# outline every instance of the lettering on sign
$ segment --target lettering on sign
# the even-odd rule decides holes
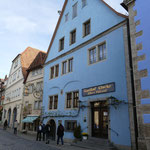
[[[93,95],[107,93],[111,92],[115,92],[115,83],[113,82],[114,83],[110,83],[106,84],[93,87],[89,87],[89,88],[82,89],[82,95],[83,97]]]

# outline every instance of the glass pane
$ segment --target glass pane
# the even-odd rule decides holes
[[[99,111],[94,111],[94,127],[95,129],[99,129]]]

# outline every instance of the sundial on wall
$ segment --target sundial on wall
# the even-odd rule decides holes
[[[34,90],[33,92],[33,96],[38,99],[41,99],[42,95],[42,90],[38,91]]]

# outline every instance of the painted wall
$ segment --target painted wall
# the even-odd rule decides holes
[[[60,111],[71,112],[75,110],[66,110],[65,105],[65,100],[66,92],[72,91],[79,90],[79,99],[86,102],[90,101],[94,99],[107,98],[105,97],[113,96],[121,100],[128,102],[127,93],[126,77],[125,62],[124,44],[123,33],[123,29],[122,27],[90,43],[74,52],[64,56],[49,64],[45,65],[44,70],[44,87],[43,104],[45,108],[45,112],[49,112],[48,108],[49,102],[49,96],[58,94],[58,110]],[[81,9],[81,2],[78,1],[79,11],[77,17],[72,20],[72,16],[71,9],[72,11],[72,6],[77,0],[69,1],[64,13],[64,15],[69,12],[69,21],[65,23],[63,16],[57,33],[46,62],[66,52],[97,35],[102,32],[124,20],[125,19],[118,16],[107,7],[102,2],[98,0],[92,1],[88,0],[88,4],[85,8]],[[129,123],[128,104],[122,104],[116,109],[110,106],[110,119],[111,137],[111,141],[117,144],[130,146],[130,130]],[[96,63],[97,64],[88,65],[88,49],[106,40],[107,57],[108,58],[104,61]],[[106,84],[111,82],[115,82],[116,86],[116,91],[112,93],[108,93],[104,94],[85,97],[82,97],[82,89],[98,85]],[[64,120],[77,120],[81,125],[86,133],[89,120],[87,116],[88,112],[87,108],[81,110],[80,115],[76,118],[55,118],[51,117],[44,120],[45,124],[49,119],[54,119],[58,126],[58,120],[62,120],[64,125]],[[72,57],[73,57],[73,72],[65,75],[61,75],[61,67],[62,61],[64,61]],[[84,38],[82,38],[82,22],[83,24],[87,19],[91,18],[91,34]],[[76,43],[69,47],[69,35],[70,31],[75,28],[77,29],[77,38]],[[49,80],[50,76],[50,68],[59,63],[59,75],[57,78]],[[59,40],[65,35],[65,48],[62,52],[58,52]],[[73,133],[69,132],[65,132],[65,138],[73,138]],[[88,121],[84,123],[83,119],[86,115]],[[118,137],[115,132],[119,134]],[[63,94],[60,92],[63,91]],[[113,130],[116,132],[111,131]]]
[[[78,45],[90,39],[100,33],[115,25],[120,22],[124,20],[125,19],[119,16],[115,13],[102,2],[99,0],[94,0],[94,2],[90,0],[87,0],[87,7],[86,5],[83,9],[81,1],[73,0],[75,1],[69,0],[68,1],[68,3],[66,7],[58,29],[55,38],[58,40],[54,40],[52,47],[50,51],[51,51],[48,55],[46,62],[68,51],[72,49]],[[91,34],[83,38],[82,30],[82,26],[84,22],[88,20],[89,19],[91,19]],[[70,38],[69,40],[70,34],[70,32],[75,29],[76,27],[76,34],[77,40],[75,44],[71,45],[69,44]],[[72,17],[72,7],[77,1],[78,3],[78,15],[73,20]],[[64,50],[60,52],[58,52],[59,50],[59,40],[63,37],[65,37],[65,43]],[[68,12],[69,14],[69,19],[66,23],[65,20],[65,16]]]
[[[148,70],[148,76],[141,79],[141,86],[142,90],[150,90],[150,64],[149,66],[150,58],[150,50],[149,41],[150,29],[149,31],[150,23],[150,19],[148,13],[149,15],[149,9],[150,1],[148,0],[143,1],[145,2],[138,0],[136,0],[134,9],[137,10],[137,16],[135,17],[135,21],[140,20],[140,26],[139,24],[136,28],[136,32],[143,31],[143,35],[137,38],[136,41],[137,45],[138,43],[142,43],[143,47],[144,48],[140,51],[138,51],[138,56],[144,55],[146,56],[145,60],[141,61],[139,61],[138,66],[138,71],[146,69]],[[144,123],[150,123],[150,114],[145,114],[144,116],[143,114]],[[142,99],[141,102],[143,104],[150,104],[150,98],[146,98],[148,99]]]

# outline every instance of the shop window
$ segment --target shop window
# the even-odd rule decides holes
[[[65,120],[65,130],[68,131],[73,132],[74,130],[77,126],[77,121],[75,120]]]

